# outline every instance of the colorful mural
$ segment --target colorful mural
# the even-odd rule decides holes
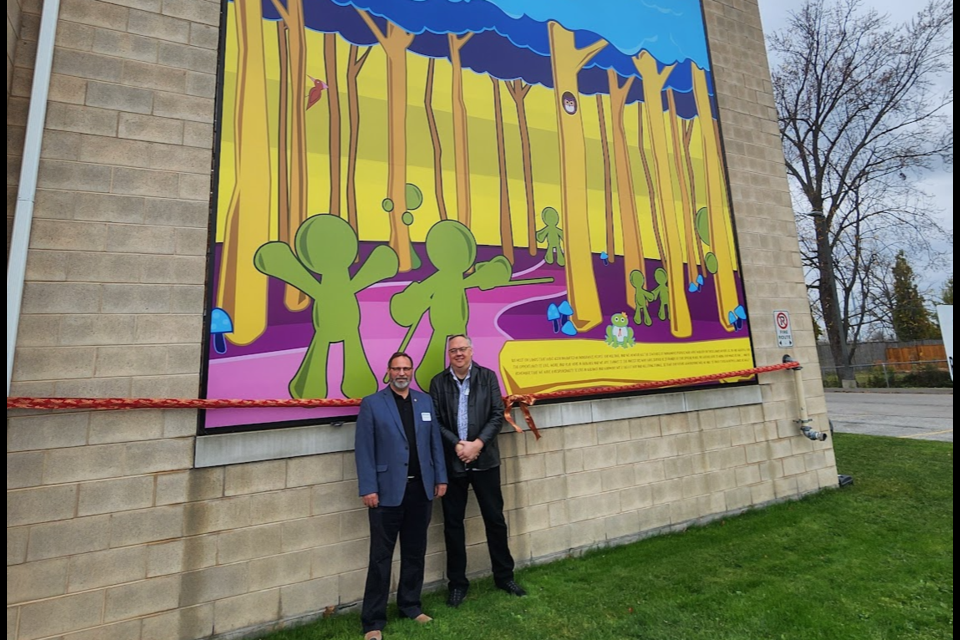
[[[599,0],[585,4],[511,0],[238,0],[223,4],[226,11],[209,325],[211,336],[204,379],[207,398],[358,398],[378,389],[390,353],[405,349],[417,360],[416,383],[423,389],[445,365],[445,338],[467,332],[474,340],[476,361],[498,371],[505,393],[533,393],[721,373],[754,366],[701,9],[698,0]],[[206,429],[342,417],[352,412],[342,409],[232,409],[207,411]]]

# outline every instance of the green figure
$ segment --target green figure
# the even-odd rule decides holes
[[[560,218],[559,214],[556,209],[549,207],[545,207],[542,212],[541,217],[546,226],[538,231],[536,237],[538,243],[547,242],[547,249],[545,260],[547,264],[553,264],[554,260],[554,252],[556,252],[556,261],[559,267],[565,266],[565,259],[563,249],[563,232],[558,226]]]
[[[655,272],[655,279],[658,285],[652,293],[654,299],[659,299],[660,303],[658,313],[658,318],[665,321],[669,316],[668,303],[669,305],[669,292],[667,280],[667,272],[662,268],[658,268]]]
[[[611,324],[607,326],[605,342],[609,345],[615,348],[619,347],[628,348],[635,346],[634,333],[633,329],[629,327],[629,321],[626,313],[621,313],[611,316]]]
[[[358,256],[358,237],[352,227],[340,217],[329,214],[311,216],[302,223],[295,236],[296,255],[285,242],[269,242],[259,248],[254,257],[255,267],[260,271],[292,285],[314,300],[313,319],[315,334],[299,368],[289,385],[290,396],[294,399],[327,397],[327,367],[330,344],[343,342],[343,373],[341,390],[347,398],[360,398],[378,391],[378,384],[367,359],[360,337],[360,309],[356,294],[374,283],[397,275],[399,262],[395,252],[387,246],[376,246],[352,279],[348,270]],[[319,283],[314,274],[321,275]]]
[[[424,314],[428,312],[432,333],[425,353],[415,373],[415,379],[422,390],[427,390],[433,377],[444,368],[444,352],[448,336],[466,333],[469,316],[469,309],[466,290],[474,287],[486,291],[505,286],[551,282],[554,278],[545,278],[511,281],[512,266],[502,255],[476,265],[474,272],[465,277],[465,273],[474,265],[477,253],[477,243],[471,231],[459,221],[446,220],[433,225],[426,235],[426,253],[436,272],[421,282],[412,283],[391,298],[390,307],[391,316],[398,325],[410,327],[398,351],[405,350]]]
[[[645,279],[643,273],[638,270],[633,270],[630,274],[630,283],[635,289],[635,309],[634,322],[638,325],[643,324],[647,326],[651,326],[652,320],[649,310],[649,303],[655,299],[656,295],[645,288]]]

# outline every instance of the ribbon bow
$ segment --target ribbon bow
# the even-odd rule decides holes
[[[522,433],[522,428],[513,420],[512,413],[513,406],[519,406],[524,416],[527,425],[534,434],[536,439],[539,440],[541,436],[537,428],[528,407],[535,403],[536,399],[534,395],[530,394],[516,394],[505,397],[505,405],[504,418],[514,429],[517,433]]]

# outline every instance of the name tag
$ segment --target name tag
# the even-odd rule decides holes
[[[431,414],[428,412],[425,412],[421,413],[421,418],[423,422],[430,422],[432,421]]]

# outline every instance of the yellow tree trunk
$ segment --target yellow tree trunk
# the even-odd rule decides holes
[[[615,235],[611,168],[611,157],[608,140],[605,111],[602,94],[596,94],[600,132],[601,149],[603,160],[604,192],[604,203],[607,259],[610,264],[615,263]]]
[[[348,138],[348,154],[346,178],[346,192],[347,218],[349,223],[355,232],[359,230],[358,223],[356,187],[356,173],[359,137],[360,115],[358,89],[358,76],[372,48],[368,46],[361,55],[356,45],[351,45],[349,49],[346,82],[348,105],[349,133]]]
[[[586,150],[577,77],[579,72],[607,43],[600,41],[579,50],[575,45],[574,34],[555,22],[548,25],[560,147],[561,187],[562,195],[561,201],[566,262],[565,268],[569,302],[574,308],[573,323],[579,331],[586,331],[600,324],[602,316],[594,273],[588,220],[586,166]],[[572,114],[564,109],[563,97],[568,92],[575,101],[575,110]]]
[[[329,213],[342,217],[341,210],[341,114],[339,98],[337,52],[337,36],[332,33],[326,33],[323,37],[324,45],[325,79],[327,86],[327,97],[329,108],[328,128],[329,132],[330,180],[330,198]]]
[[[444,195],[442,169],[442,150],[440,137],[433,106],[433,94],[436,58],[429,58],[425,90],[424,105],[431,137],[433,151],[435,196],[437,201],[440,220],[448,220]]]
[[[694,249],[694,235],[693,225],[695,212],[691,200],[691,195],[683,164],[683,146],[681,142],[680,121],[677,114],[675,98],[673,90],[668,88],[667,93],[670,118],[674,166],[676,172],[681,193],[682,208],[679,217],[684,227],[685,249],[688,281],[694,282],[697,276]]]
[[[537,252],[536,229],[537,222],[535,208],[530,137],[525,107],[525,98],[532,85],[526,84],[521,80],[517,79],[507,82],[508,91],[515,103],[518,118],[521,148],[522,167],[523,171],[525,191],[528,251],[531,256],[535,256]]]
[[[391,231],[389,244],[397,254],[399,262],[399,272],[408,272],[413,267],[408,227],[402,222],[402,216],[406,209],[406,124],[407,79],[406,50],[415,37],[387,21],[387,30],[384,34],[367,13],[358,9],[360,15],[380,43],[387,57],[388,164],[387,197],[394,203],[389,215]]]
[[[633,61],[642,78],[649,132],[652,139],[658,207],[663,224],[664,240],[664,259],[669,285],[669,317],[672,336],[684,339],[692,334],[692,325],[685,289],[681,235],[677,222],[675,198],[668,154],[669,149],[663,114],[661,92],[674,64],[657,71],[657,61],[646,51],[642,51]]]
[[[295,252],[294,238],[298,229],[308,216],[308,175],[306,137],[306,87],[307,79],[305,29],[303,10],[301,0],[290,0],[287,13],[280,12],[288,26],[290,69],[290,95],[295,96],[291,101],[290,131],[289,190],[290,194],[288,227],[289,237],[281,240],[288,243]],[[307,295],[288,283],[284,291],[284,302],[286,307],[292,311],[299,311],[307,308],[311,302]]]
[[[719,319],[723,327],[728,331],[735,330],[728,320],[728,312],[733,310],[740,304],[734,274],[734,263],[731,248],[732,239],[724,193],[724,178],[718,139],[719,135],[712,112],[712,107],[706,81],[705,71],[693,65],[693,86],[702,140],[707,181],[707,205],[710,224],[710,248],[717,259],[718,269],[714,276]]]
[[[227,336],[233,344],[249,345],[264,332],[267,320],[267,277],[254,268],[253,254],[260,246],[269,241],[271,184],[267,108],[267,87],[264,62],[264,50],[261,3],[257,2],[237,3],[234,8],[238,40],[238,73],[234,110],[236,184],[227,209],[225,235],[222,247],[217,305],[225,310],[233,320],[234,331]]]
[[[504,131],[502,102],[500,92],[500,80],[491,76],[494,101],[494,115],[496,131],[498,159],[498,170],[500,182],[500,224],[501,246],[503,255],[511,265],[515,262],[511,214],[509,199],[508,178]]]
[[[468,135],[468,117],[463,95],[463,84],[460,51],[474,33],[468,33],[462,36],[450,33],[448,38],[452,67],[452,107],[454,138],[454,149],[457,201],[457,217],[459,221],[469,228],[471,224],[471,204]]]
[[[617,181],[618,198],[623,236],[624,267],[626,304],[631,308],[636,307],[636,295],[630,280],[630,274],[635,270],[639,270],[646,278],[645,263],[639,229],[634,182],[624,123],[624,112],[628,93],[634,81],[634,77],[629,77],[621,88],[619,76],[613,69],[607,69],[611,104],[611,113],[612,133]]]

